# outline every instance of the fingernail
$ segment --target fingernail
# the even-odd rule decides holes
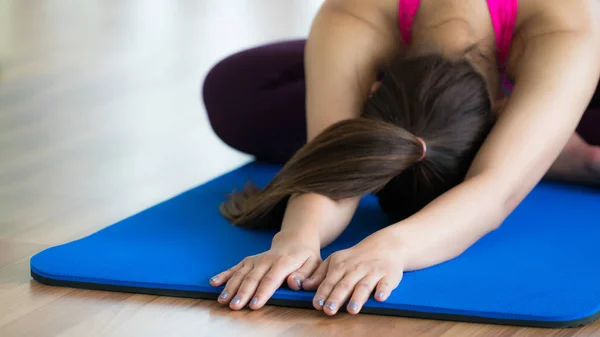
[[[302,281],[298,276],[294,276],[293,278],[296,282],[299,288],[302,288]]]
[[[241,298],[239,296],[235,296],[232,301],[231,304],[233,305],[237,305],[241,302]]]
[[[214,276],[210,279],[213,283],[214,282],[218,281],[219,276],[218,278],[218,276]]]
[[[323,307],[324,305],[324,300],[323,298],[319,298],[318,300],[317,298],[317,302],[316,300],[318,306]]]
[[[356,301],[352,301],[349,306],[349,309],[353,311],[357,311],[359,307],[359,303]]]
[[[229,294],[228,295],[228,291],[226,290],[225,290],[221,293],[220,298],[223,299],[227,299]]]
[[[258,298],[256,297],[254,297],[251,302],[251,305],[256,305],[258,302]]]
[[[309,277],[304,280],[306,281],[311,281],[314,279],[311,277]]]
[[[335,311],[336,309],[336,304],[332,302],[330,302],[327,304],[327,308],[332,311]]]
[[[376,297],[380,298],[380,299],[384,298],[385,293],[382,291],[380,293],[379,291],[376,295]]]

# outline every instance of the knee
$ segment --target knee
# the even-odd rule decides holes
[[[205,78],[203,85],[202,92],[205,102],[210,102],[218,100],[226,102],[231,102],[231,93],[235,92],[239,94],[236,90],[241,88],[245,89],[252,81],[256,75],[256,70],[261,68],[264,62],[263,60],[266,47],[256,47],[251,49],[241,51],[224,58],[211,68]]]
[[[241,61],[237,55],[233,55],[217,63],[207,74],[202,85],[201,94],[210,124],[214,132],[224,141],[228,143],[228,131],[237,117],[232,115],[236,112],[240,114],[241,108],[245,103],[244,90],[238,90],[236,83],[240,81],[238,77]]]
[[[202,85],[202,95],[204,102],[209,114],[222,103],[231,91],[235,78],[236,68],[238,68],[236,60],[233,56],[231,56],[222,60],[212,67],[207,74]]]

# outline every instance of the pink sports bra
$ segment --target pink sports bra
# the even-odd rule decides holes
[[[518,8],[518,0],[487,0],[493,26],[495,32],[497,52],[497,57],[499,64],[499,68],[504,71],[508,57],[516,21]],[[413,21],[419,6],[421,0],[399,0],[399,17],[398,17],[400,32],[404,43],[409,45],[412,41],[412,31]]]

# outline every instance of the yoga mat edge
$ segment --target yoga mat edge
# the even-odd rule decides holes
[[[365,314],[436,320],[472,323],[485,324],[518,326],[521,327],[532,327],[554,329],[560,329],[575,328],[584,326],[594,322],[600,317],[600,312],[588,317],[567,321],[543,321],[529,320],[501,319],[467,315],[432,313],[384,308],[364,307],[360,314]],[[51,286],[74,288],[80,289],[115,292],[161,296],[201,299],[202,300],[217,300],[219,293],[167,289],[151,288],[82,282],[54,279],[42,276],[34,272],[32,267],[31,274],[32,278],[39,283]],[[267,305],[303,309],[310,309],[315,310],[310,302],[301,301],[276,299],[271,299],[265,304]],[[343,306],[339,311],[346,312]]]

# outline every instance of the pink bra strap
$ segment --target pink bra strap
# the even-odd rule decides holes
[[[418,9],[421,0],[399,0],[399,9],[398,22],[401,35],[402,39],[406,45],[410,45],[412,41],[412,30],[414,18]]]
[[[488,0],[488,5],[495,33],[498,61],[501,68],[505,68],[509,53],[515,28],[518,9],[518,0]]]
[[[509,53],[517,17],[518,7],[518,0],[487,0],[492,22],[494,28],[496,39],[496,45],[498,52],[498,61],[501,67],[504,67],[507,61]],[[412,30],[414,18],[420,5],[420,0],[399,0],[399,8],[398,23],[402,39],[406,45],[410,45],[412,41]]]

